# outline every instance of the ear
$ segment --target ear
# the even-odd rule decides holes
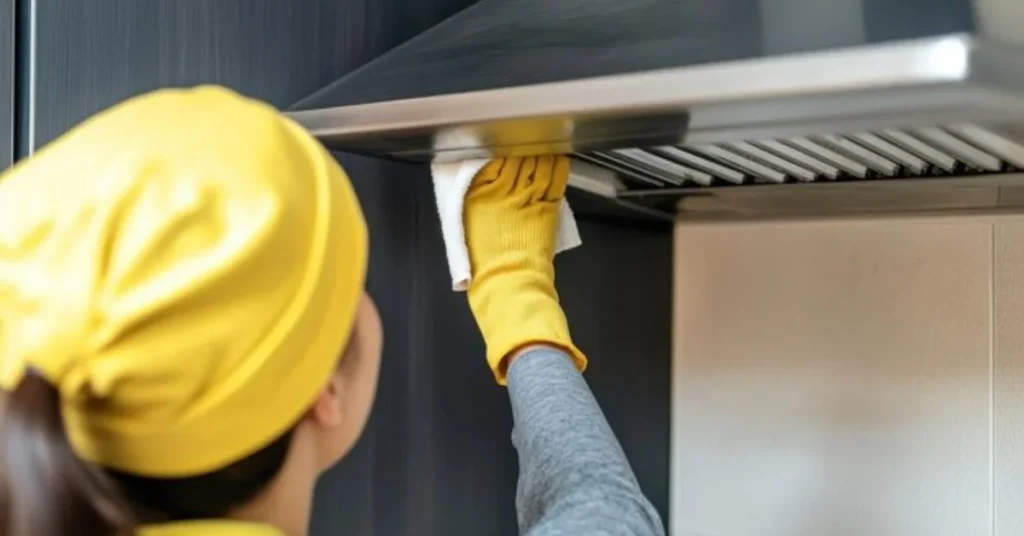
[[[336,428],[342,425],[344,421],[343,402],[343,382],[340,374],[336,371],[321,392],[309,411],[309,417],[320,426],[326,428]]]

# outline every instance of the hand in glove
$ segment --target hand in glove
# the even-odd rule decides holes
[[[508,360],[516,351],[533,344],[546,344],[560,348],[572,357],[580,371],[586,367],[587,359],[574,345],[555,289],[553,263],[560,206],[566,190],[570,166],[568,156],[543,156],[539,157],[501,158],[491,161],[476,175],[464,202],[464,222],[473,276],[468,291],[470,306],[487,345],[487,360],[499,384],[505,385]]]

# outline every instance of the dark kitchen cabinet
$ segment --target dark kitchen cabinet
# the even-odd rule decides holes
[[[369,220],[372,240],[369,287],[381,310],[386,331],[384,360],[378,397],[367,432],[351,454],[322,480],[314,513],[313,534],[516,534],[514,504],[517,464],[510,440],[511,418],[506,393],[494,384],[483,362],[483,346],[462,295],[450,292],[427,167],[342,154],[339,158],[353,179]],[[184,0],[157,2],[36,0],[36,51],[28,58],[37,74],[29,90],[35,103],[31,134],[38,147],[93,113],[126,98],[159,87],[219,83],[284,108],[468,5],[470,0],[406,2],[399,0],[293,0],[192,2]],[[632,227],[583,220],[584,247],[559,258],[559,288],[578,342],[591,356],[590,382],[632,462],[643,487],[664,516],[667,512],[671,245],[668,228]]]
[[[451,293],[427,170],[421,166],[342,157],[367,210],[371,231],[370,289],[381,308],[385,329],[385,358],[376,405],[369,429],[351,454],[323,480],[317,499],[314,534],[328,536],[334,527],[344,527],[354,534],[516,535],[514,503],[517,464],[510,438],[512,423],[506,392],[495,386],[482,359],[484,349],[462,294]],[[630,460],[643,488],[665,518],[668,503],[669,371],[671,300],[671,239],[668,231],[584,221],[580,224],[585,246],[558,257],[558,287],[577,343],[592,360],[586,376]]]
[[[8,167],[13,161],[14,144],[14,86],[15,82],[14,69],[15,19],[14,0],[0,0],[0,172]]]
[[[132,0],[34,0],[36,16],[35,88],[31,88],[36,100],[35,137],[37,145],[48,142],[72,125],[99,110],[128,97],[160,87],[215,83],[227,85],[283,108],[467,6],[471,0],[434,0],[418,3],[395,0],[266,0],[255,3],[242,0],[137,2]]]

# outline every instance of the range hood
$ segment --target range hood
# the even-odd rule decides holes
[[[290,114],[332,149],[419,162],[558,152],[575,155],[573,187],[653,215],[756,216],[858,212],[985,209],[1024,206],[1024,119],[1024,8],[1015,0],[513,0],[483,0],[297,104]]]

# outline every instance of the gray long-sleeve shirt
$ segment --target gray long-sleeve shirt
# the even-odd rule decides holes
[[[566,354],[552,348],[536,348],[513,360],[508,373],[508,389],[512,404],[514,423],[513,441],[519,454],[520,474],[516,502],[521,533],[534,536],[575,535],[664,535],[664,528],[657,512],[643,494],[620,446],[584,379]]]

